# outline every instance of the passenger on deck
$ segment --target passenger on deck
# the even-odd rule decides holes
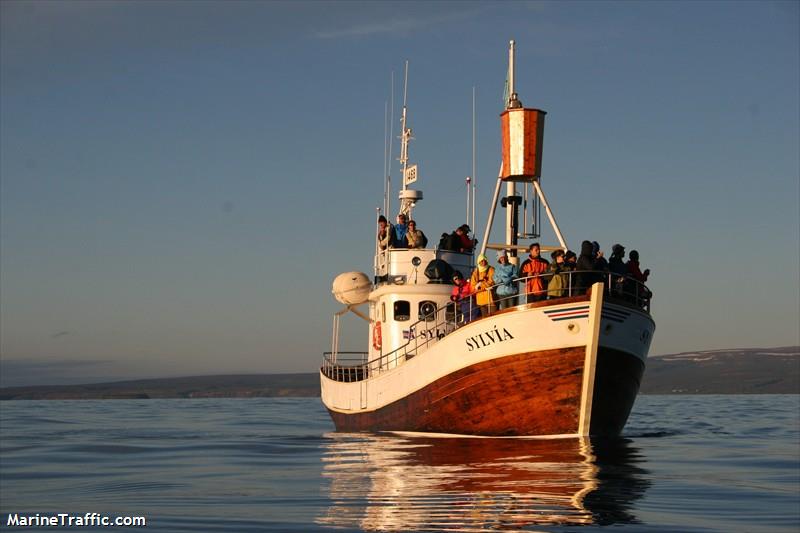
[[[619,244],[615,244],[612,248],[612,254],[609,261],[609,271],[613,274],[620,276],[624,276],[626,274],[627,268],[623,260],[625,255],[625,247]]]
[[[576,295],[585,294],[594,282],[599,280],[595,270],[595,259],[592,242],[584,240],[581,245],[581,252],[576,264],[576,272],[573,277],[575,281],[574,286],[576,290],[572,293]]]
[[[505,250],[497,251],[498,265],[495,269],[494,278],[496,285],[495,293],[497,297],[496,304],[498,309],[503,309],[515,306],[517,305],[518,283],[514,280],[519,276],[517,266],[509,262],[507,254]]]
[[[526,281],[527,302],[530,303],[546,299],[547,298],[546,287],[546,282],[542,275],[545,274],[549,266],[548,261],[540,257],[540,245],[537,243],[532,243],[529,249],[529,258],[524,261],[520,268],[520,276],[528,278]]]
[[[612,275],[612,290],[616,293],[622,295],[624,279],[627,273],[627,268],[624,262],[625,250],[624,246],[615,243],[612,248],[612,254],[609,260],[609,271]]]
[[[410,220],[408,223],[406,237],[408,245],[408,248],[426,248],[428,240],[422,231],[417,229],[415,220]]]
[[[380,215],[378,219],[378,232],[377,236],[378,244],[380,250],[386,250],[390,243],[393,231],[387,220],[385,216]]]
[[[553,261],[550,265],[548,271],[551,275],[548,281],[548,289],[547,294],[550,299],[560,298],[566,295],[568,287],[568,274],[566,274],[565,264],[564,260],[565,254],[564,250],[559,249],[551,252],[551,257]]]
[[[406,237],[407,232],[406,215],[401,213],[397,217],[397,224],[393,228],[393,238],[390,247],[395,248],[408,248],[408,243]]]
[[[626,264],[628,277],[643,284],[647,281],[650,273],[650,269],[645,269],[643,273],[640,269],[639,258],[639,254],[637,250],[632,250],[629,254],[629,260]],[[626,286],[625,291],[626,294],[634,296],[640,305],[651,298],[652,294],[647,288],[628,279],[625,283]]]
[[[477,308],[472,305],[472,288],[469,281],[464,279],[460,272],[457,271],[453,273],[452,279],[454,286],[451,292],[450,300],[457,306],[456,319],[456,323],[461,323],[465,324],[470,322],[476,317],[478,312]]]
[[[640,270],[639,255],[638,250],[631,250],[629,256],[629,260],[626,264],[628,275],[634,278],[634,279],[643,283],[647,281],[650,273],[650,269],[645,269],[644,273]]]
[[[567,277],[568,283],[566,289],[566,296],[571,296],[576,294],[574,289],[575,285],[575,275],[571,273],[576,270],[577,256],[572,250],[567,250],[565,254],[565,260],[563,270]]]
[[[476,239],[470,239],[469,237],[470,227],[466,224],[464,224],[455,230],[455,232],[458,238],[457,247],[457,251],[464,253],[471,253],[476,243]]]
[[[595,270],[602,272],[608,272],[608,261],[604,258],[604,254],[600,247],[599,243],[596,241],[592,241],[592,249],[594,257],[595,265]]]
[[[495,283],[494,278],[495,267],[490,266],[485,255],[479,255],[477,261],[477,266],[471,276],[470,282],[475,294],[476,305],[479,307],[481,315],[484,317],[488,316],[494,312],[494,301],[492,291]]]

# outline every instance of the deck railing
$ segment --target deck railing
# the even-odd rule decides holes
[[[369,352],[323,352],[322,373],[332,380],[343,382],[354,382],[361,381],[375,374],[391,369],[420,354],[429,347],[464,325],[481,316],[481,311],[485,311],[490,316],[498,311],[498,304],[505,302],[511,307],[537,301],[549,301],[555,304],[561,299],[585,294],[593,283],[603,281],[606,297],[611,301],[636,307],[650,314],[652,293],[645,284],[629,276],[622,276],[613,273],[594,271],[565,271],[558,274],[567,276],[567,284],[560,290],[564,292],[558,297],[548,293],[546,283],[555,274],[547,273],[515,279],[511,282],[524,289],[517,294],[503,298],[493,296],[491,305],[478,307],[475,303],[475,294],[469,297],[467,303],[451,302],[411,325],[407,342],[395,349],[368,361]],[[527,292],[528,282],[534,278],[542,278],[545,282],[545,288],[535,293]],[[489,289],[494,291],[497,285]]]

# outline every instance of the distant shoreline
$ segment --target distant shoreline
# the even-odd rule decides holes
[[[681,395],[700,394],[800,394],[800,347],[781,347],[783,348],[721,350],[675,354],[649,358],[640,394]],[[319,375],[314,372],[286,374],[249,374],[198,376],[134,380],[76,385],[53,385],[10,387],[0,388],[0,400],[159,399],[198,398],[257,398],[320,397]]]

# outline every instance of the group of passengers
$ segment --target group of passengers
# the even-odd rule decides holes
[[[459,271],[454,272],[451,300],[457,302],[466,321],[517,305],[519,293],[518,280],[525,279],[525,302],[529,303],[583,294],[596,282],[610,280],[610,291],[621,297],[632,297],[641,305],[653,295],[646,289],[640,290],[637,283],[646,283],[650,273],[650,269],[640,270],[638,251],[631,249],[628,262],[624,262],[625,248],[619,244],[613,245],[610,260],[606,260],[598,242],[585,240],[581,245],[580,256],[569,250],[555,249],[550,255],[552,262],[542,257],[540,244],[530,244],[528,257],[518,267],[510,261],[506,250],[497,251],[497,267],[490,266],[485,255],[478,255],[477,264],[469,279],[465,279]],[[389,224],[385,216],[378,216],[378,250],[426,248],[429,239],[418,229],[414,220],[408,220],[406,215],[402,213],[397,216],[396,225]],[[438,249],[471,254],[478,241],[470,236],[470,227],[464,223],[449,234],[443,232]]]
[[[380,215],[378,219],[378,235],[377,237],[379,249],[384,251],[388,248],[401,248],[405,249],[414,248],[426,248],[428,240],[424,233],[418,229],[415,220],[407,220],[406,215],[401,213],[397,217],[397,223],[393,225],[389,224],[385,216]]]
[[[593,283],[610,279],[613,293],[621,297],[631,297],[641,305],[653,295],[645,289],[639,290],[636,282],[645,283],[651,270],[640,271],[638,251],[631,250],[628,261],[624,263],[625,247],[619,244],[613,245],[611,260],[607,261],[597,242],[583,241],[580,256],[569,250],[556,249],[550,254],[552,262],[541,257],[541,246],[537,243],[530,244],[528,256],[519,267],[510,262],[506,250],[497,251],[497,267],[490,266],[486,255],[478,255],[477,266],[467,281],[458,271],[453,274],[454,287],[450,299],[458,304],[465,323],[481,316],[487,316],[498,310],[516,306],[519,293],[518,280],[524,279],[526,303],[530,303],[573,295],[585,294]]]
[[[397,222],[393,225],[389,223],[385,216],[380,215],[378,219],[378,233],[377,238],[379,250],[385,250],[391,248],[406,249],[425,248],[429,242],[423,231],[418,229],[415,220],[408,220],[406,215],[401,213],[397,217]],[[470,229],[467,224],[463,224],[449,234],[442,234],[439,244],[439,249],[468,253],[472,252],[477,241],[469,237]]]

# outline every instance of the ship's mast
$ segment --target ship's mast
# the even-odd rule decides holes
[[[409,220],[411,217],[413,208],[419,200],[423,198],[422,192],[408,188],[409,184],[414,183],[417,179],[417,164],[409,166],[408,161],[409,142],[413,139],[411,128],[407,128],[407,98],[408,76],[408,60],[405,65],[403,100],[403,107],[401,119],[401,147],[399,161],[402,166],[402,188],[399,193],[400,205],[399,214],[405,214]]]
[[[502,204],[506,209],[506,235],[505,242],[508,246],[509,256],[509,261],[514,264],[518,264],[518,258],[517,249],[519,230],[519,208],[522,199],[517,193],[515,181],[506,181],[506,197],[502,199]],[[523,107],[515,92],[514,81],[515,57],[515,41],[511,40],[509,44],[508,94],[508,99],[506,103],[506,110]]]
[[[504,111],[501,115],[501,125],[503,133],[503,156],[480,252],[484,255],[486,248],[507,249],[510,253],[512,262],[517,262],[516,256],[520,248],[518,241],[520,236],[527,238],[537,238],[539,234],[538,222],[532,234],[519,231],[519,209],[523,199],[517,192],[516,183],[522,183],[531,186],[537,198],[544,207],[550,222],[562,248],[566,250],[567,246],[553,215],[540,184],[544,121],[546,111],[523,108],[515,89],[515,41],[511,40],[509,44],[508,94]],[[506,210],[506,229],[505,242],[501,244],[489,244],[488,240],[493,222],[498,199]],[[504,181],[506,185],[506,195],[500,200],[500,192]]]

